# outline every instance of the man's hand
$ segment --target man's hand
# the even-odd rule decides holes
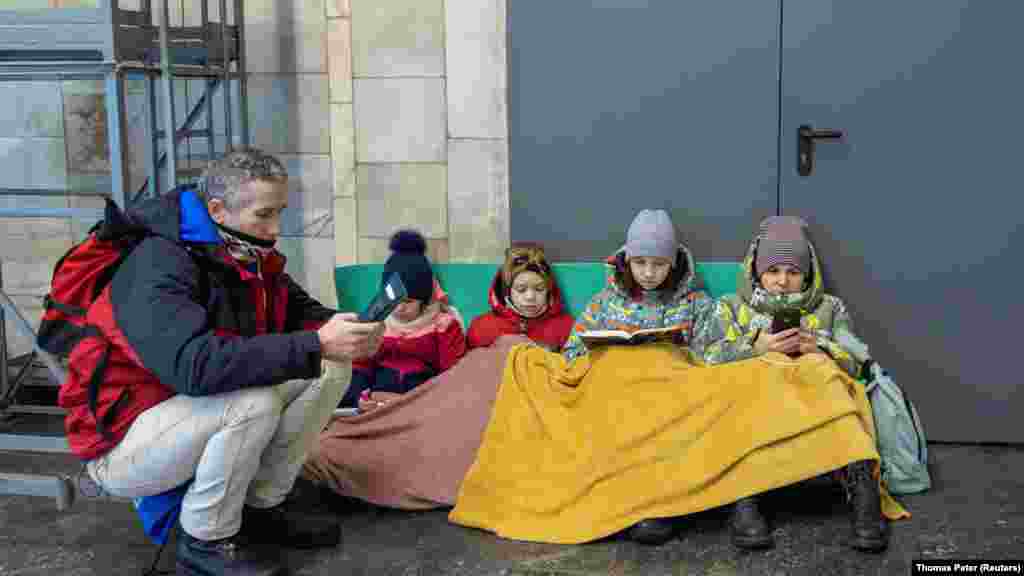
[[[791,328],[775,334],[770,334],[766,332],[761,332],[758,336],[753,345],[755,353],[759,355],[769,352],[777,352],[785,354],[790,354],[799,352],[801,348],[800,328]]]
[[[369,323],[357,322],[357,315],[352,313],[340,313],[335,315],[317,331],[321,344],[322,356],[330,360],[339,361],[346,361],[373,356],[379,348],[384,330],[383,323]]]

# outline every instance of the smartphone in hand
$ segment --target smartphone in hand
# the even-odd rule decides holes
[[[801,313],[799,309],[786,309],[778,312],[773,318],[771,329],[771,333],[776,334],[794,328],[800,328]],[[801,355],[799,352],[786,354],[793,359]]]
[[[771,333],[776,334],[792,328],[800,328],[801,314],[799,310],[793,309],[791,310],[783,310],[774,315],[771,327]]]
[[[363,312],[358,315],[359,322],[380,322],[387,318],[391,313],[408,295],[406,287],[397,273],[392,273],[378,293]]]

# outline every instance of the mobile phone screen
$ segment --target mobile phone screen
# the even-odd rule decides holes
[[[773,334],[778,333],[793,328],[798,328],[800,325],[800,314],[799,310],[783,310],[776,314],[773,318],[771,330]]]

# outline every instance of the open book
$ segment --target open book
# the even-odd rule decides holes
[[[631,333],[620,330],[597,330],[580,332],[579,336],[587,347],[615,344],[640,344],[659,341],[670,341],[679,335],[682,330],[680,326],[638,330]]]

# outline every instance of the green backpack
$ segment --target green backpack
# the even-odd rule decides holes
[[[905,393],[879,364],[869,361],[870,365],[867,371],[870,375],[866,384],[866,392],[872,407],[877,438],[877,445],[881,458],[881,476],[890,494],[898,495],[922,492],[930,488],[931,480],[927,465],[927,444],[916,409]]]
[[[922,492],[930,488],[931,480],[927,465],[927,443],[916,409],[905,393],[893,380],[883,368],[872,360],[868,348],[862,341],[847,330],[840,330],[835,336],[837,342],[863,364],[861,376],[872,409],[876,433],[877,448],[881,457],[881,477],[890,494],[898,495]]]

